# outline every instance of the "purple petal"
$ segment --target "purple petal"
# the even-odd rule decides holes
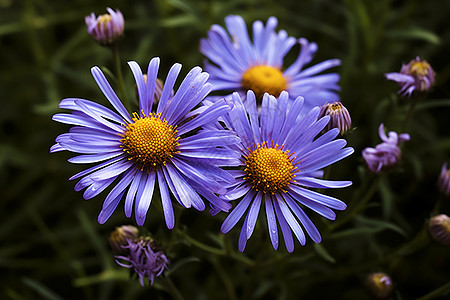
[[[228,215],[224,221],[221,227],[221,232],[225,234],[226,233],[232,229],[240,219],[247,209],[255,194],[252,190],[249,193],[245,195],[245,196]],[[246,233],[246,228],[245,231]]]

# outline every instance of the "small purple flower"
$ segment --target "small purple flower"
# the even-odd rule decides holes
[[[121,266],[127,268],[133,268],[139,277],[139,281],[142,286],[144,286],[144,278],[148,277],[151,286],[153,283],[155,278],[161,275],[164,270],[168,268],[169,261],[164,253],[165,252],[155,245],[155,243],[149,238],[142,237],[135,240],[131,239],[127,239],[128,244],[121,247],[129,250],[128,255],[124,256],[116,256],[116,262]]]
[[[421,92],[429,91],[434,85],[435,81],[435,73],[427,61],[423,60],[423,61],[418,57],[407,64],[403,64],[400,73],[389,73],[385,74],[386,78],[390,80],[396,81],[401,87],[398,93],[404,95],[404,96],[408,95],[410,98],[414,91]]]
[[[119,10],[114,11],[110,8],[106,8],[109,14],[104,14],[97,17],[92,12],[91,15],[85,17],[85,21],[87,26],[88,33],[94,37],[96,41],[102,45],[109,45],[113,43],[119,39],[122,35],[124,30],[124,18],[122,14]]]
[[[327,126],[328,131],[333,128],[337,128],[340,130],[340,134],[343,135],[351,128],[351,118],[349,112],[341,102],[334,102],[332,103],[327,103],[321,107],[321,112],[320,110],[319,118],[327,115],[330,116],[330,120]]]
[[[450,170],[448,169],[447,168],[447,163],[444,163],[444,164],[442,167],[440,175],[438,181],[438,186],[441,192],[445,194],[446,196],[450,196]]]
[[[363,157],[365,160],[370,171],[377,173],[383,170],[387,170],[396,165],[401,157],[401,151],[398,145],[399,143],[410,140],[410,135],[405,133],[399,134],[390,130],[387,137],[384,131],[384,125],[380,123],[379,130],[379,135],[383,142],[375,147],[377,148],[366,147],[362,152]]]

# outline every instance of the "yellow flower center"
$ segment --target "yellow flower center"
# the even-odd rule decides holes
[[[342,111],[342,104],[338,102],[334,102],[334,103],[329,104],[328,108],[329,108],[330,113],[333,112],[331,113],[337,114]]]
[[[254,189],[263,191],[263,193],[269,193],[273,194],[279,191],[286,192],[286,188],[296,175],[293,173],[297,172],[297,168],[293,162],[295,158],[291,158],[293,153],[289,154],[289,150],[283,151],[283,144],[279,149],[277,143],[274,148],[272,141],[270,148],[266,142],[261,145],[258,144],[255,150],[251,151],[245,158],[245,171],[247,175],[244,179],[249,181]]]
[[[427,76],[431,67],[430,66],[426,61],[416,61],[410,64],[409,71],[411,75],[417,77],[417,76],[422,77],[423,77]]]
[[[265,65],[261,65],[252,67],[245,71],[242,77],[242,83],[243,87],[247,90],[253,90],[258,100],[262,98],[265,92],[266,92],[273,96],[278,97],[282,91],[287,89],[287,82],[279,68],[277,68]]]
[[[100,26],[100,24],[105,24],[112,21],[112,19],[111,15],[107,14],[102,14],[104,15],[99,16],[98,21],[98,26]]]
[[[163,165],[178,152],[176,149],[179,144],[178,141],[176,126],[168,125],[166,119],[160,120],[160,114],[152,113],[148,116],[141,117],[134,112],[133,117],[134,123],[127,124],[125,132],[120,136],[124,137],[121,139],[123,151],[127,153],[129,157],[128,159],[133,161],[140,166],[142,171],[144,170],[155,169]]]

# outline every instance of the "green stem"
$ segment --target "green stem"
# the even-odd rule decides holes
[[[434,299],[441,296],[446,295],[450,292],[450,281],[436,289],[424,296],[417,299],[418,300],[427,300]]]
[[[115,67],[117,80],[118,80],[119,88],[121,96],[121,99],[125,107],[129,110],[130,110],[129,102],[127,97],[126,95],[124,82],[121,65],[120,57],[117,43],[114,43],[111,47]]]
[[[386,260],[390,260],[398,256],[403,256],[408,255],[416,251],[421,248],[427,243],[429,242],[427,225],[425,223],[425,225],[414,238],[405,245],[404,245],[390,255],[386,257]]]
[[[209,246],[203,243],[192,238],[182,231],[178,230],[178,233],[184,237],[188,242],[197,247],[207,252],[217,255],[224,255],[225,253],[225,251],[224,250]]]
[[[171,295],[174,300],[184,300],[183,296],[182,295],[175,285],[173,283],[169,277],[162,276],[161,279],[162,282],[166,288],[166,289]]]
[[[420,96],[414,96],[416,97],[412,97],[411,102],[412,102],[409,107],[408,111],[402,126],[400,134],[401,133],[406,132],[408,128],[408,126],[413,114],[414,114],[415,108],[417,104],[421,98]]]
[[[329,232],[333,231],[334,230],[343,225],[349,221],[358,213],[365,208],[366,205],[370,200],[376,191],[377,191],[379,183],[381,180],[382,175],[379,175],[372,183],[372,184],[365,194],[361,201],[348,213],[336,222],[329,227]],[[354,201],[351,202],[354,203]]]
[[[189,242],[193,245],[205,251],[215,255],[226,256],[228,256],[247,265],[251,266],[255,265],[253,261],[242,254],[238,254],[234,252],[209,246],[199,241],[192,238],[182,231],[178,229],[178,233],[182,236]]]
[[[442,202],[443,204],[443,199],[444,197],[442,193],[441,192],[436,203],[431,213],[432,217],[433,216],[439,213],[439,212],[441,208]]]
[[[234,286],[232,281],[225,271],[220,263],[219,259],[215,256],[211,256],[210,260],[212,263],[215,269],[220,277],[221,278],[227,292],[228,298],[228,299],[232,300],[236,300],[238,299],[236,295]]]

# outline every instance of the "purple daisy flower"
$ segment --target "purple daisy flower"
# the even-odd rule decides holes
[[[121,12],[118,9],[116,12],[110,8],[106,8],[109,14],[104,14],[97,17],[92,12],[91,15],[85,17],[85,22],[87,26],[87,30],[89,34],[93,36],[96,41],[102,45],[109,45],[113,43],[119,39],[123,35],[124,27],[124,18]]]
[[[240,156],[239,152],[216,147],[219,140],[221,147],[237,143],[239,139],[232,131],[199,129],[204,125],[215,121],[230,110],[230,106],[222,100],[207,108],[201,107],[192,111],[211,90],[211,84],[207,82],[209,75],[196,66],[189,72],[175,94],[173,88],[181,67],[180,63],[173,65],[168,74],[155,112],[151,112],[154,96],[160,58],[154,58],[149,62],[146,84],[141,70],[136,62],[128,62],[136,82],[139,98],[139,113],[129,114],[98,67],[91,68],[93,77],[106,97],[118,113],[94,102],[77,98],[69,98],[61,101],[59,108],[73,110],[71,114],[61,113],[53,116],[53,120],[63,123],[74,125],[69,132],[58,136],[51,152],[66,150],[83,154],[69,159],[70,163],[97,163],[96,165],[71,177],[70,180],[81,178],[75,187],[76,192],[86,188],[83,195],[84,199],[90,199],[97,195],[117,180],[115,185],[108,194],[98,217],[99,224],[106,222],[118,205],[121,199],[125,196],[125,215],[130,217],[134,208],[137,225],[143,225],[152,199],[156,181],[160,194],[167,228],[174,228],[174,214],[169,191],[183,207],[201,210],[205,208],[203,197],[209,201],[213,209],[227,211],[231,205],[217,197],[216,193],[221,195],[227,191],[222,186],[234,180],[229,173],[219,168],[219,166],[234,165]]]
[[[389,73],[385,74],[386,78],[390,80],[396,81],[400,86],[399,94],[407,95],[411,98],[413,91],[419,92],[423,92],[428,91],[434,86],[435,80],[435,73],[427,61],[423,60],[423,61],[417,56],[416,59],[412,60],[407,64],[403,64],[400,73]]]
[[[208,33],[208,38],[201,40],[200,50],[213,64],[205,62],[205,70],[211,74],[210,81],[213,85],[213,90],[237,91],[244,100],[247,90],[252,90],[260,102],[265,92],[278,97],[283,90],[287,90],[292,101],[299,96],[303,96],[305,100],[304,106],[305,110],[313,107],[323,105],[327,100],[332,102],[339,100],[336,91],[340,90],[338,83],[340,76],[335,73],[317,75],[330,68],[340,65],[340,60],[336,59],[327,60],[305,69],[304,66],[310,63],[318,47],[316,43],[310,43],[304,38],[289,37],[285,30],[275,31],[278,22],[275,17],[270,17],[265,25],[260,21],[253,22],[253,42],[250,40],[245,22],[241,16],[231,15],[224,18],[229,33],[220,25],[213,25]],[[295,62],[289,66],[284,66],[283,61],[286,55],[296,43],[300,43],[301,49]]]
[[[148,277],[151,286],[153,285],[154,279],[162,274],[164,270],[168,269],[169,261],[163,251],[156,246],[150,238],[141,237],[135,240],[127,239],[127,245],[123,245],[122,248],[126,251],[127,255],[116,256],[116,262],[121,266],[127,268],[133,268],[133,269],[139,277],[139,281],[142,286],[144,286],[144,278]]]
[[[383,142],[377,145],[376,148],[367,147],[362,151],[362,155],[367,164],[370,171],[374,173],[378,173],[382,171],[388,170],[397,165],[397,164],[401,157],[401,149],[397,146],[402,142],[410,140],[410,135],[405,133],[399,134],[393,131],[389,131],[388,137],[384,131],[384,125],[380,123],[379,130],[379,136]]]
[[[239,146],[242,154],[241,161],[242,170],[233,171],[237,182],[230,186],[227,194],[223,197],[227,200],[234,200],[239,202],[224,221],[221,228],[222,233],[229,232],[246,213],[240,236],[238,246],[240,251],[244,250],[247,241],[253,233],[262,202],[265,208],[269,235],[274,249],[278,249],[278,222],[288,251],[292,253],[294,246],[291,230],[302,245],[306,242],[304,231],[317,243],[321,243],[321,235],[303,209],[308,208],[333,221],[336,216],[332,209],[341,210],[346,209],[346,204],[338,199],[314,191],[310,188],[340,188],[350,186],[352,181],[333,181],[318,179],[324,174],[321,169],[350,155],[353,151],[351,147],[344,148],[346,141],[342,139],[333,140],[339,133],[339,129],[335,128],[316,138],[330,120],[329,115],[319,119],[320,107],[315,107],[302,118],[297,117],[303,105],[303,98],[298,96],[288,112],[289,95],[284,90],[278,99],[267,94],[263,96],[260,117],[257,112],[256,97],[252,91],[247,91],[247,100],[244,105],[238,93],[233,93],[234,107],[224,119],[227,126],[236,131],[242,142]]]

